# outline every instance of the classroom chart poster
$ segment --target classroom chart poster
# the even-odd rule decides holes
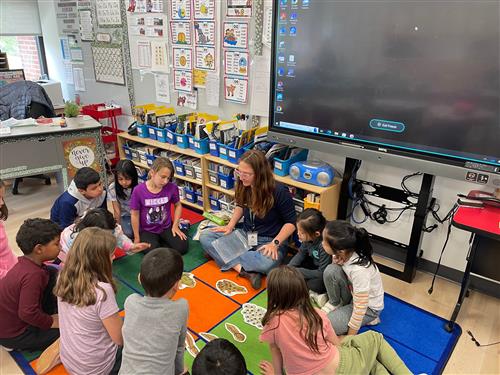
[[[121,45],[92,45],[92,52],[94,64],[95,79],[99,82],[110,83],[122,85],[125,85],[125,78],[123,66],[123,54]]]
[[[248,81],[246,78],[224,77],[224,90],[225,100],[243,104],[247,102],[248,88]]]
[[[120,0],[97,0],[95,3],[96,9],[96,13],[97,21],[98,25],[102,27],[113,26],[119,26],[122,24],[121,17]]]
[[[151,42],[147,41],[138,41],[137,44],[137,66],[140,68],[151,68]]]
[[[129,35],[141,36],[150,37],[161,37],[166,36],[166,19],[164,15],[143,15],[139,16],[133,16],[129,17]]]
[[[93,27],[92,18],[92,12],[89,8],[88,10],[79,10],[80,35],[80,39],[83,41],[93,41],[94,39]]]
[[[171,31],[171,38],[172,44],[185,45],[191,45],[192,41],[191,32],[191,23],[182,21],[170,21]]]
[[[227,6],[226,17],[252,17],[252,0],[227,0]]]
[[[193,53],[191,48],[173,47],[173,63],[174,69],[188,70],[192,70],[193,65],[192,63],[193,57]]]
[[[264,13],[263,15],[264,19],[263,23],[262,42],[264,45],[270,48],[271,47],[272,39],[272,30],[273,10],[272,5],[268,6],[264,6]]]
[[[216,5],[215,0],[193,0],[193,4],[194,18],[196,20],[215,20],[216,9]]]
[[[179,92],[178,94],[177,103],[176,103],[178,107],[184,107],[196,110],[197,108],[197,104],[198,96],[197,91],[194,91],[190,93],[183,93]]]
[[[155,77],[156,97],[156,101],[159,102],[170,103],[170,88],[169,75],[163,74],[156,74]]]
[[[224,50],[224,59],[225,75],[240,75],[248,77],[249,63],[250,56],[248,51],[240,51]]]
[[[153,40],[155,41],[151,41],[151,67],[152,71],[159,71],[166,72],[169,70],[169,66],[167,49],[167,45],[165,41],[159,41]]]
[[[216,51],[215,47],[205,46],[196,46],[196,58],[195,67],[198,69],[212,71],[217,71],[216,64]]]
[[[192,16],[191,4],[191,0],[171,0],[171,11],[172,19],[177,20],[191,20]]]
[[[233,48],[248,49],[248,38],[249,24],[246,22],[224,22],[223,25],[224,34],[223,39],[223,48]]]
[[[193,80],[192,73],[191,71],[175,70],[174,71],[174,90],[182,91],[187,92],[192,92],[193,88]]]
[[[194,21],[194,36],[195,44],[200,45],[215,45],[216,33],[216,29],[215,22],[211,21]]]
[[[135,13],[151,13],[149,12],[163,13],[163,0],[129,0],[129,4],[127,10],[128,12]],[[99,1],[101,0],[96,0]]]

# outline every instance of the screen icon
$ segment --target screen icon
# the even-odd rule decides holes
[[[290,27],[290,35],[296,35],[297,31],[296,27],[295,26],[291,26],[293,27]]]
[[[279,44],[279,48],[284,48],[285,46],[285,41],[280,41]]]
[[[282,108],[283,109],[281,105],[277,105],[276,110],[278,112],[282,112]]]
[[[281,27],[279,31],[280,33],[280,35],[286,35],[286,31],[287,33],[286,27]]]
[[[281,5],[286,6],[287,4],[287,0],[280,0]]]
[[[283,101],[283,93],[278,93],[276,98],[278,102],[279,101]]]
[[[297,5],[298,4],[298,0],[291,0],[291,4],[293,5]]]
[[[307,7],[309,6],[310,1],[308,0],[302,0],[302,6]]]
[[[297,14],[296,12],[292,12],[290,15],[290,20],[297,20]]]
[[[280,15],[280,19],[282,20],[286,20],[287,18],[287,13],[285,12],[281,12]]]
[[[283,76],[285,73],[285,69],[283,68],[278,68],[277,72],[279,76]]]
[[[280,63],[284,63],[285,61],[285,55],[283,53],[279,53],[281,54],[278,54],[278,60]]]
[[[278,81],[277,84],[277,89],[283,89],[283,81]]]
[[[290,63],[294,63],[295,61],[295,56],[293,55],[289,55],[289,61]]]
[[[295,75],[294,68],[289,68],[288,71],[287,76],[292,77],[296,76]]]

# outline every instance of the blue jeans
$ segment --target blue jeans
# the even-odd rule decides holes
[[[134,238],[133,232],[131,224],[131,216],[129,215],[123,215],[125,216],[121,216],[121,225],[123,233],[129,238],[132,239]]]
[[[214,259],[221,269],[223,271],[228,270],[239,264],[240,264],[245,271],[266,274],[271,270],[281,264],[281,263],[286,251],[286,247],[282,245],[278,251],[278,259],[274,260],[265,256],[260,252],[255,250],[259,248],[259,247],[272,241],[273,237],[268,237],[258,236],[258,245],[247,252],[236,258],[228,263],[224,263],[211,243],[225,234],[213,232],[207,229],[200,234],[200,242],[204,250]]]

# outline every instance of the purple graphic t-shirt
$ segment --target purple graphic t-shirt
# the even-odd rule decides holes
[[[161,191],[157,193],[153,193],[148,190],[146,183],[142,183],[134,188],[130,201],[130,209],[140,211],[140,231],[144,231],[159,234],[171,227],[172,222],[171,215],[171,205],[179,202],[179,194],[177,185],[170,182],[163,187]]]

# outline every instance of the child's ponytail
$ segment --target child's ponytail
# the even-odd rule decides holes
[[[372,257],[373,253],[373,248],[370,242],[368,232],[363,228],[358,228],[354,227],[354,232],[356,239],[356,246],[355,250],[359,257],[359,260],[354,263],[360,265],[369,266],[373,264],[376,268]]]

